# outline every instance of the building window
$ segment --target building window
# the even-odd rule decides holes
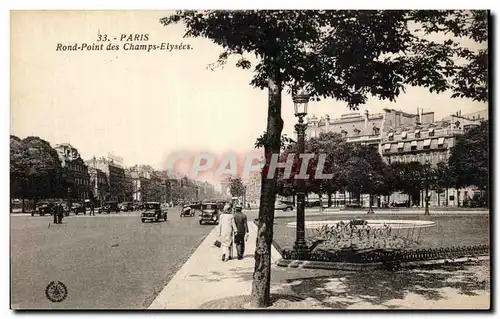
[[[438,139],[438,147],[443,147],[444,145],[445,138],[443,137],[442,137]]]
[[[373,127],[373,134],[375,135],[379,135],[380,129],[377,127]]]
[[[417,148],[417,141],[412,141],[411,144],[411,148],[412,150],[416,150]]]
[[[424,141],[424,145],[423,143],[424,148],[429,148],[431,143],[431,139],[427,139],[425,140]]]
[[[343,130],[341,132],[342,137],[347,137],[347,131]]]
[[[429,130],[429,135],[430,137],[434,136],[434,129],[432,128],[430,129]]]
[[[404,148],[404,143],[403,142],[399,142],[397,146],[398,150],[400,150]]]
[[[407,132],[402,132],[402,139],[407,139]]]
[[[391,145],[392,144],[388,143],[384,145],[384,149],[385,151],[389,151],[391,149]]]
[[[415,138],[420,138],[420,130],[415,130]]]
[[[388,139],[389,141],[393,141],[394,139],[394,133],[390,132],[388,135]]]
[[[360,135],[360,131],[361,132],[358,128],[355,128],[354,131],[355,135]]]

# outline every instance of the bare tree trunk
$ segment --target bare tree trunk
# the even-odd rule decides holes
[[[276,178],[270,179],[267,178],[267,173],[269,169],[270,160],[273,153],[279,154],[280,150],[281,133],[283,126],[283,121],[281,117],[281,89],[279,70],[277,68],[273,78],[269,78],[268,83],[268,118],[266,135],[265,152],[266,163],[264,167],[262,176],[258,226],[255,255],[255,265],[253,279],[251,298],[251,306],[260,308],[269,306],[270,302],[271,261],[271,248],[273,237],[274,205],[276,198]]]

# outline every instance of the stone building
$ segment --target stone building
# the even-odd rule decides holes
[[[125,171],[120,162],[116,162],[113,158],[100,157],[102,158],[96,158],[86,161],[87,165],[93,168],[98,169],[103,172],[106,176],[109,189],[109,193],[108,200],[115,201],[125,201],[129,200],[127,193]]]
[[[60,160],[62,168],[65,170],[66,183],[67,183],[68,199],[80,201],[91,199],[93,195],[91,191],[90,177],[87,166],[81,157],[77,149],[67,142],[62,144],[55,145],[54,149],[56,150]]]
[[[152,169],[148,169],[147,167],[141,166],[137,166],[132,167],[127,170],[126,176],[130,178],[132,185],[132,193],[133,191],[132,200],[135,202],[141,202],[145,200],[144,195],[144,189],[151,183],[150,178],[151,180]]]
[[[110,194],[109,189],[109,185],[106,174],[101,170],[94,166],[90,166],[89,170],[91,187],[93,194],[96,207],[97,206],[101,206],[103,202],[109,200]]]
[[[308,119],[308,128],[306,132],[306,138],[316,137],[323,132],[335,132],[340,134],[349,142],[370,145],[377,148],[383,159],[389,164],[395,162],[408,162],[417,161],[423,163],[429,163],[434,166],[441,162],[447,162],[450,155],[450,150],[454,145],[457,135],[463,134],[473,127],[488,119],[488,113],[487,109],[468,114],[462,115],[460,111],[444,118],[440,121],[435,121],[434,112],[426,112],[422,109],[418,109],[416,114],[385,108],[383,113],[369,114],[369,112],[344,114],[339,119],[331,119],[327,114],[319,119],[314,116]],[[458,193],[452,188],[440,194],[430,192],[431,205],[442,205],[446,203],[451,206],[461,205],[467,191]],[[414,204],[419,205],[423,203],[424,194],[422,190],[419,194],[413,194],[410,199]],[[403,201],[408,200],[408,195],[396,193],[390,196],[389,201]],[[347,194],[338,193],[333,195],[341,205],[349,200]],[[368,194],[361,199],[367,204]],[[311,198],[318,197],[311,193]]]

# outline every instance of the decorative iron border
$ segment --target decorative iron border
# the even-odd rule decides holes
[[[282,252],[282,258],[286,260],[300,260],[317,261],[334,262],[357,263],[374,263],[381,262],[385,264],[396,264],[402,262],[422,261],[427,260],[446,259],[450,259],[466,257],[472,257],[484,255],[489,255],[490,250],[489,245],[478,245],[474,246],[465,246],[442,248],[434,248],[407,250],[401,249],[390,250],[388,249],[351,250],[325,251],[321,250],[308,253],[299,253],[285,248]]]

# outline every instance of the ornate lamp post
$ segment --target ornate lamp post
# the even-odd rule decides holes
[[[297,179],[297,207],[296,230],[296,240],[294,245],[294,249],[300,256],[304,256],[309,253],[309,249],[305,240],[305,179]],[[308,124],[304,123],[304,118],[307,114],[307,108],[309,100],[309,95],[305,93],[298,93],[293,96],[295,115],[298,119],[298,123],[294,125],[297,133],[298,144],[298,153],[303,154],[305,150],[305,132]]]
[[[369,209],[367,213],[368,214],[374,214],[374,212],[372,208],[372,191],[370,188],[369,193]],[[373,175],[374,174],[370,173],[368,175],[370,187],[372,186],[373,182]]]

